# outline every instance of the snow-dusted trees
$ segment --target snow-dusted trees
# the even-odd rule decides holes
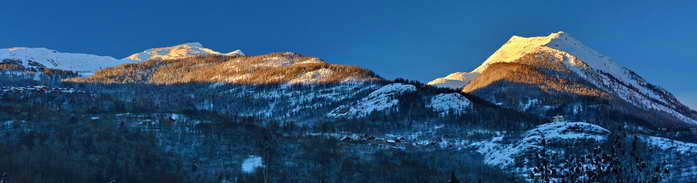
[[[545,137],[541,138],[541,142],[542,148],[534,154],[533,165],[530,169],[528,177],[535,182],[549,183],[566,182],[632,182],[655,183],[661,182],[668,174],[669,170],[664,163],[649,160],[647,153],[648,148],[635,136],[628,138],[621,132],[616,132],[620,134],[610,135],[608,141],[600,147],[595,147],[588,151],[571,148],[561,154],[557,153],[549,153]]]

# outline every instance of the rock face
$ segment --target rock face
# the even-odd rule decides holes
[[[536,109],[538,113],[545,113],[552,109],[558,108],[559,101],[570,100],[603,100],[622,110],[637,113],[644,111],[655,113],[666,121],[674,121],[670,125],[685,125],[692,126],[697,125],[697,113],[681,103],[669,92],[644,80],[641,76],[630,70],[617,64],[610,59],[587,47],[577,40],[562,31],[547,36],[533,37],[527,37],[514,36],[492,55],[481,65],[468,74],[465,79],[454,79],[448,83],[468,83],[462,87],[463,92],[472,93],[497,104],[521,110]],[[584,102],[577,103],[574,109],[562,109],[577,114],[584,106]],[[438,85],[442,79],[433,80],[432,85]]]

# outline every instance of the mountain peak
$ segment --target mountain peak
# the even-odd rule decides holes
[[[125,58],[125,60],[136,61],[144,61],[153,59],[160,60],[177,59],[191,57],[195,56],[216,55],[238,56],[242,56],[244,55],[241,50],[237,50],[224,54],[205,47],[201,43],[197,42],[190,42],[168,47],[154,48],[146,50],[142,52],[134,54]]]
[[[199,48],[204,48],[202,43],[198,42],[187,42],[189,43],[185,43],[178,45],[177,45],[174,47],[179,46],[187,46]]]
[[[601,61],[603,65],[607,65],[611,61],[595,51],[587,47],[563,31],[559,31],[545,36],[525,37],[514,35],[481,65],[472,72],[481,73],[491,64],[501,62],[514,62],[525,55],[538,52],[566,52],[572,55],[578,56],[580,60],[597,60],[598,57],[606,59]],[[576,66],[577,63],[570,63]]]
[[[88,75],[99,69],[113,66],[124,63],[128,63],[116,59],[112,57],[87,54],[73,53],[64,53],[52,49],[44,48],[15,47],[13,48],[0,49],[0,63],[15,63],[27,68],[32,68],[36,69],[47,68],[70,71],[74,71],[79,73]]]

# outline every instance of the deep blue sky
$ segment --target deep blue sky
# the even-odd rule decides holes
[[[202,42],[205,46],[222,52],[241,49],[249,55],[255,55],[279,51],[291,51],[322,58],[330,63],[356,65],[370,69],[387,78],[401,77],[426,81],[457,71],[469,71],[476,67],[512,35],[543,35],[562,30],[638,73],[650,81],[666,88],[690,105],[697,109],[697,5],[697,1],[634,1],[616,2],[594,1],[488,1],[484,2],[454,1],[411,1],[399,0],[389,1],[361,0],[339,1],[324,0],[308,1],[268,1],[260,0],[230,1],[121,0],[117,1],[75,0],[20,0],[3,2],[0,8],[0,47],[45,47],[66,52],[77,52],[122,57],[149,48],[166,46],[193,41]]]

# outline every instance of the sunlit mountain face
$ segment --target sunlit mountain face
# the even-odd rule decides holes
[[[13,48],[0,50],[0,133],[4,138],[0,147],[0,182],[461,182],[691,182],[696,176],[697,161],[686,161],[697,158],[697,114],[659,86],[648,82],[638,74],[591,49],[563,31],[533,38],[514,36],[473,71],[453,73],[425,84],[407,79],[389,80],[370,70],[356,66],[333,64],[322,59],[293,52],[279,52],[257,55],[246,55],[239,50],[226,53],[212,50],[199,43],[189,43],[141,51],[122,59],[104,56],[62,52],[41,48]]]

